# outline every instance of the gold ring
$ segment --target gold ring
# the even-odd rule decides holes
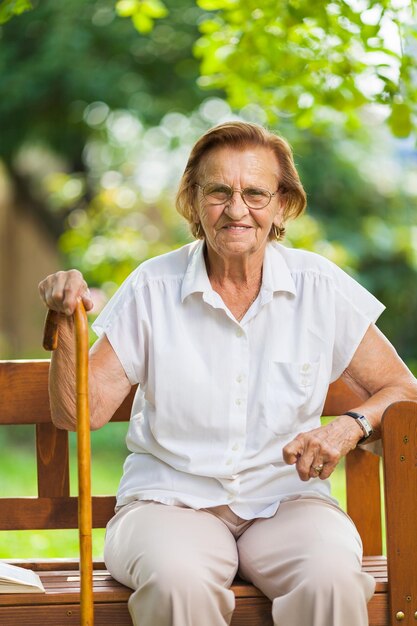
[[[319,464],[321,465],[314,466],[313,469],[317,474],[320,474],[322,471],[324,466],[322,465],[324,464]]]

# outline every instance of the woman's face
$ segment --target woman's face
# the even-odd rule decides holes
[[[197,218],[204,232],[208,250],[224,258],[256,254],[263,255],[272,225],[281,225],[283,209],[280,205],[279,194],[273,196],[266,207],[259,209],[252,209],[247,206],[238,192],[234,193],[231,200],[223,204],[214,204],[204,197],[201,188],[197,187]],[[274,194],[277,190],[279,181],[278,177],[279,165],[273,151],[263,147],[249,147],[241,149],[222,147],[210,151],[202,163],[198,184],[202,186],[212,182],[230,185],[233,189],[262,188]]]

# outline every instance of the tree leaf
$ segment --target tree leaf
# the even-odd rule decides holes
[[[159,0],[143,0],[141,3],[141,12],[151,18],[158,19],[164,17],[169,13],[165,5]]]
[[[0,24],[6,23],[8,21],[15,15],[19,15],[24,12],[33,8],[33,6],[30,0],[2,0],[0,3]]]
[[[207,11],[220,10],[225,9],[229,9],[233,7],[238,4],[239,4],[239,0],[197,0],[197,5],[201,8]]]
[[[115,6],[117,13],[122,17],[129,17],[133,16],[137,12],[140,7],[140,0],[118,0]]]
[[[403,138],[407,137],[411,134],[413,126],[412,123],[411,111],[409,105],[405,103],[398,103],[394,102],[392,106],[392,111],[388,121],[388,123],[393,133],[396,137]]]
[[[132,17],[132,21],[137,31],[142,34],[146,34],[152,31],[154,23],[152,19],[145,14],[138,10]]]

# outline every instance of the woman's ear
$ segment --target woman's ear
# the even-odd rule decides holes
[[[284,217],[284,213],[285,205],[279,207],[273,219],[273,224],[279,228],[283,227]]]

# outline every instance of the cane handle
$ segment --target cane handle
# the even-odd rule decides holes
[[[48,351],[53,351],[57,349],[58,345],[58,328],[59,312],[49,309],[46,316],[44,328],[43,341],[43,348]]]

